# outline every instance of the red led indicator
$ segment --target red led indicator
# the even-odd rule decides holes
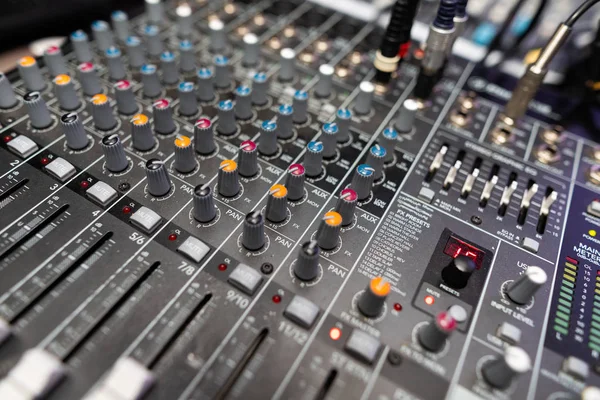
[[[90,184],[89,181],[81,181],[80,183],[80,187],[84,189],[88,188]]]
[[[48,164],[51,161],[47,158],[45,157],[41,159],[41,163],[44,165]]]
[[[4,142],[9,142],[11,140],[11,136],[7,136],[9,135],[3,137]]]
[[[227,270],[228,265],[224,263],[220,263],[218,267],[219,271],[223,271]]]
[[[131,211],[132,210],[131,207],[127,206],[124,206],[122,210],[123,213],[125,214],[129,214]]]
[[[277,304],[281,302],[281,296],[279,295],[275,295],[272,297],[272,301]]]
[[[339,340],[342,334],[341,330],[339,328],[335,327],[334,327],[330,329],[329,335],[331,339],[335,341]]]
[[[395,303],[393,307],[394,307],[394,310],[398,312],[402,311],[403,308],[401,304],[399,303]]]
[[[579,264],[579,261],[577,259],[567,256],[566,259],[566,261],[572,264],[577,265]]]
[[[176,240],[178,236],[177,235],[173,233],[174,234],[170,234],[168,238],[169,240],[170,241],[174,241]]]
[[[428,305],[430,306],[434,304],[435,302],[435,298],[433,296],[429,295],[428,295],[424,298],[424,302]]]
[[[454,258],[458,257],[459,255],[463,255],[469,257],[475,262],[477,269],[480,269],[482,265],[485,253],[477,248],[466,243],[454,237],[450,237],[444,249],[444,253]]]

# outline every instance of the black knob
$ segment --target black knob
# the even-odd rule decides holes
[[[319,256],[320,250],[316,240],[312,240],[304,243],[301,247],[294,265],[294,274],[300,279],[304,281],[310,281],[316,278],[319,273]]]
[[[216,210],[212,191],[211,187],[207,184],[201,184],[196,186],[194,190],[193,205],[194,203],[193,215],[196,220],[203,223],[208,222],[214,219],[216,215]]]
[[[450,262],[442,271],[442,280],[451,287],[457,289],[461,289],[466,286],[471,275],[476,270],[476,265],[473,260],[468,257],[463,255],[459,255]]]
[[[246,215],[244,222],[242,238],[242,245],[247,249],[252,251],[257,250],[263,247],[265,242],[264,235],[264,220],[262,214],[258,211],[252,211]]]
[[[447,312],[441,312],[436,316],[434,320],[430,322],[419,330],[417,336],[420,344],[429,351],[438,352],[442,350],[445,344],[447,339],[456,328],[457,325],[455,319]]]

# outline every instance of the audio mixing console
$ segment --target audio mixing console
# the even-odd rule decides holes
[[[558,110],[540,100],[510,130],[499,118],[511,92],[480,77],[473,63],[451,56],[429,96],[418,96],[417,77],[423,52],[414,46],[388,84],[376,80],[372,62],[385,30],[376,25],[305,1],[194,1],[187,5],[146,0],[146,11],[134,19],[119,11],[110,14],[111,23],[95,21],[89,31],[74,31],[66,47],[49,47],[40,59],[25,57],[0,83],[0,399],[350,399],[600,399],[600,147],[555,125]]]

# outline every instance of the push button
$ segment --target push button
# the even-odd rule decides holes
[[[380,347],[380,342],[376,338],[361,330],[355,328],[352,332],[345,345],[345,350],[350,354],[362,361],[371,364],[375,361]]]
[[[45,167],[48,172],[62,182],[66,181],[68,179],[73,176],[77,172],[74,166],[63,158],[59,157],[55,159]]]
[[[155,230],[160,223],[162,219],[158,214],[146,207],[142,207],[137,211],[130,217],[130,221],[136,226],[140,228],[146,232],[144,233],[150,233]]]
[[[23,135],[19,135],[8,142],[7,145],[10,150],[21,157],[24,158],[28,157],[34,153],[38,148],[37,144],[29,138]]]
[[[289,319],[306,329],[310,329],[319,314],[319,310],[318,306],[309,300],[301,296],[296,295],[284,311],[284,315]]]
[[[200,240],[195,237],[190,236],[179,246],[177,250],[185,255],[197,263],[201,261],[211,249],[208,246]]]
[[[239,264],[236,268],[230,275],[228,279],[228,282],[245,293],[249,295],[253,295],[258,287],[259,287],[263,279],[259,272],[244,264]]]
[[[99,181],[91,187],[86,191],[87,196],[91,198],[94,201],[102,206],[106,206],[115,199],[116,199],[118,195],[116,191],[109,185],[101,181]]]

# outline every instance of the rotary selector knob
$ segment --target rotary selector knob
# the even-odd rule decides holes
[[[68,111],[72,111],[77,109],[81,106],[81,102],[76,91],[73,81],[69,75],[61,74],[55,77],[53,81],[56,96],[61,109]]]
[[[306,175],[310,177],[316,177],[320,175],[322,171],[323,150],[323,146],[322,142],[313,141],[308,143],[306,152],[304,156],[304,164]]]
[[[229,87],[231,82],[231,73],[229,65],[229,60],[226,56],[219,55],[214,58],[215,78],[214,84],[217,88],[224,89]]]
[[[127,14],[124,11],[118,10],[111,13],[111,20],[113,28],[118,39],[122,42],[126,40],[129,35],[129,19]]]
[[[321,133],[321,141],[323,145],[323,157],[328,158],[332,158],[336,155],[337,145],[337,137],[339,129],[336,123],[325,123],[322,128]]]
[[[266,104],[268,100],[267,98],[268,80],[267,75],[263,72],[258,72],[253,76],[252,83],[252,103],[258,106],[262,106]]]
[[[433,352],[439,352],[444,348],[446,341],[457,326],[455,319],[447,312],[440,312],[433,320],[426,325],[420,328],[417,334],[418,342],[427,350]]]
[[[214,91],[214,79],[213,74],[211,70],[207,68],[200,68],[197,73],[197,83],[198,87],[197,91],[198,99],[203,102],[210,102],[215,98]]]
[[[531,361],[529,356],[523,349],[513,346],[505,348],[504,355],[497,357],[483,365],[481,372],[485,381],[493,387],[499,389],[505,389],[510,386],[514,378],[531,370]]]
[[[156,24],[162,24],[164,17],[164,9],[163,4],[161,0],[145,0],[145,13],[147,18],[149,22]]]
[[[211,187],[207,184],[202,184],[195,187],[194,192],[193,202],[194,206],[193,213],[195,219],[200,222],[204,223],[212,221],[216,216],[216,212],[213,195]]]
[[[393,160],[394,156],[395,146],[397,142],[398,138],[398,134],[396,130],[392,128],[387,128],[380,134],[379,141],[379,145],[383,147],[386,151],[384,159],[385,162],[389,162]]]
[[[192,13],[192,9],[188,3],[182,3],[176,7],[175,12],[177,19],[177,29],[179,37],[188,37],[192,34],[193,26]]]
[[[241,143],[238,153],[239,174],[245,177],[250,177],[255,176],[258,172],[258,161],[257,146],[252,140],[248,140]]]
[[[195,123],[194,128],[194,136],[195,148],[196,152],[202,155],[208,155],[212,154],[216,150],[216,146],[215,142],[212,122],[207,118],[203,117],[198,119]]]
[[[261,124],[259,140],[258,147],[259,152],[264,155],[268,156],[272,155],[276,153],[278,148],[277,139],[277,125],[274,121],[266,120]]]
[[[236,88],[235,93],[236,100],[235,105],[235,115],[237,119],[243,120],[247,120],[251,118],[253,114],[252,109],[251,93],[251,89],[247,86],[240,86]]]
[[[164,47],[163,42],[160,36],[160,30],[158,26],[154,25],[146,25],[143,30],[143,35],[145,39],[147,53],[152,57],[159,57],[162,52]]]
[[[289,82],[293,80],[296,74],[296,54],[294,50],[290,48],[285,48],[280,51],[280,68],[278,78],[281,82]]]
[[[240,192],[240,188],[237,163],[233,160],[225,160],[220,163],[218,175],[218,184],[219,194],[225,197],[234,197]]]
[[[345,143],[349,141],[350,137],[350,126],[352,115],[351,109],[339,108],[336,113],[335,123],[337,124],[339,131],[337,137],[337,143]]]
[[[137,114],[132,117],[131,121],[132,135],[132,144],[135,149],[143,152],[151,150],[155,145],[156,142],[150,124],[149,119],[146,115],[142,114]]]
[[[94,65],[94,64],[90,62],[84,62],[77,67],[78,79],[81,85],[83,91],[85,95],[90,97],[102,92],[102,87]]]
[[[219,102],[218,109],[218,114],[219,118],[218,125],[218,133],[225,135],[232,135],[237,131],[237,127],[235,119],[233,102],[230,100],[224,100]]]
[[[107,67],[108,67],[109,77],[112,81],[116,81],[121,80],[126,78],[126,72],[121,52],[118,48],[113,46],[109,48],[105,51],[105,56]]]
[[[283,104],[278,107],[277,121],[278,131],[277,136],[282,139],[290,139],[293,135],[293,128],[294,126],[293,121],[294,109],[291,105],[287,104]]]
[[[358,197],[357,193],[351,188],[346,188],[341,192],[335,208],[335,211],[339,213],[342,217],[342,225],[347,226],[351,225],[354,220],[354,213],[356,208]]]
[[[418,103],[413,99],[406,99],[403,103],[399,111],[395,121],[394,126],[400,134],[407,134],[412,132],[417,111],[418,111]]]
[[[175,150],[175,157],[174,166],[177,171],[181,173],[190,173],[196,168],[198,164],[195,158],[194,149],[192,144],[192,140],[188,137],[183,135],[177,135],[177,136],[174,142]]]
[[[325,250],[333,250],[339,245],[339,236],[342,224],[342,216],[338,213],[334,211],[329,211],[324,216],[319,225],[316,236],[317,241],[320,247]]]
[[[387,154],[386,149],[377,144],[370,148],[369,152],[367,156],[366,163],[371,166],[374,170],[374,179],[376,180],[381,179],[383,175],[384,165],[385,159]]]
[[[356,99],[354,103],[354,109],[356,113],[360,115],[364,115],[369,114],[372,108],[372,104],[374,93],[375,87],[373,83],[366,81],[362,81],[359,86],[359,92]]]
[[[471,275],[476,269],[476,264],[472,259],[464,255],[460,255],[451,260],[449,264],[443,269],[441,275],[444,282],[451,287],[455,289],[462,289],[466,286]]]
[[[252,211],[245,216],[243,227],[242,240],[242,245],[247,249],[253,251],[261,249],[265,245],[264,230],[264,220],[262,214],[258,211]]]
[[[114,39],[112,31],[109,24],[105,21],[100,20],[92,22],[91,26],[92,30],[92,35],[97,46],[99,50],[103,52],[107,50],[109,47],[114,46]]]
[[[155,98],[159,96],[162,92],[162,87],[158,75],[156,66],[152,64],[145,64],[140,68],[141,76],[141,80],[143,88],[143,95],[147,98]]]
[[[141,38],[137,36],[129,36],[125,42],[126,51],[128,56],[130,68],[140,68],[146,63],[146,59],[145,50]]]
[[[15,95],[10,82],[6,76],[0,71],[0,109],[10,109],[14,107],[18,104],[18,100]]]
[[[135,96],[132,89],[132,85],[130,81],[126,80],[122,80],[114,84],[114,89],[118,113],[125,115],[130,115],[134,114],[138,111],[138,107]]]
[[[301,90],[297,90],[294,95],[293,100],[293,104],[292,104],[294,112],[293,113],[293,122],[297,124],[302,124],[306,122],[308,118],[308,92]]]
[[[210,38],[210,45],[209,47],[212,52],[215,53],[221,52],[225,50],[227,46],[227,36],[224,23],[219,19],[214,19],[209,22]]]
[[[506,290],[506,294],[511,300],[517,304],[524,305],[529,303],[538,289],[546,283],[547,279],[547,274],[540,267],[534,266],[530,266],[521,277],[513,282]]]
[[[291,164],[287,171],[286,183],[285,185],[288,190],[287,198],[291,201],[297,201],[303,198],[304,196],[305,171],[304,167],[300,164]]]
[[[287,196],[288,192],[286,187],[280,184],[276,184],[271,187],[269,191],[266,208],[266,219],[274,223],[279,223],[284,221],[287,217]]]
[[[153,116],[154,128],[156,132],[160,134],[167,135],[172,133],[176,130],[176,126],[173,118],[171,105],[168,99],[161,99],[153,103]]]
[[[319,79],[316,86],[315,91],[316,97],[322,98],[326,98],[330,96],[332,90],[333,78],[335,71],[334,67],[328,64],[324,64],[319,67]]]
[[[51,115],[48,109],[45,101],[39,92],[30,92],[23,97],[24,101],[26,105],[30,121],[32,127],[36,129],[43,129],[47,128],[52,124],[53,120]]]
[[[101,145],[105,159],[105,166],[110,172],[117,173],[124,171],[129,164],[122,144],[118,135],[119,134],[112,134],[102,138]]]
[[[88,35],[82,30],[78,30],[70,34],[70,39],[76,58],[78,62],[90,62],[93,58],[90,47]]]
[[[295,276],[304,281],[311,281],[318,277],[319,273],[319,258],[320,250],[316,240],[313,240],[303,243],[299,251],[293,271]]]
[[[110,99],[106,95],[102,94],[97,94],[92,97],[92,114],[95,126],[98,130],[109,131],[113,129],[117,126],[117,120],[113,113],[112,105],[111,107],[110,103]]]
[[[62,128],[66,138],[68,147],[74,150],[80,150],[86,147],[89,143],[89,139],[86,133],[82,122],[77,113],[71,112],[62,115],[60,120]]]
[[[194,88],[194,84],[191,82],[181,82],[178,86],[179,108],[179,112],[182,116],[189,117],[196,115],[199,111],[198,102]]]
[[[190,73],[196,70],[195,57],[194,50],[192,42],[186,39],[179,42],[179,54],[180,62],[179,67],[182,72],[186,73]]]
[[[49,46],[44,52],[43,56],[45,65],[46,65],[52,77],[62,74],[67,74],[68,70],[62,53],[58,46]]]
[[[171,181],[167,170],[162,160],[156,159],[151,159],[146,162],[146,176],[148,181],[147,185],[148,191],[152,196],[161,197],[169,193],[171,186]]]
[[[374,175],[375,171],[370,165],[366,164],[360,164],[357,168],[354,174],[350,185],[352,189],[354,189],[357,194],[359,200],[364,200],[369,197],[374,180]]]
[[[360,312],[367,317],[372,318],[379,316],[382,312],[384,307],[385,301],[391,289],[391,285],[381,277],[377,277],[372,279],[358,300],[357,306]]]
[[[18,68],[19,74],[24,83],[27,90],[34,91],[41,91],[46,88],[46,84],[40,70],[38,65],[34,57],[29,56],[25,56],[20,59],[18,63]]]
[[[258,37],[253,33],[246,33],[243,38],[244,48],[244,52],[242,60],[242,64],[246,67],[250,67],[258,65],[260,54],[260,45]]]

